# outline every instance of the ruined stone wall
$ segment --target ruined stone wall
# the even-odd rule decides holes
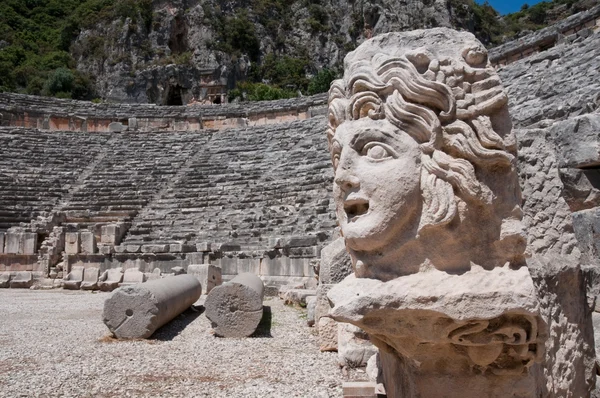
[[[90,102],[8,93],[0,93],[0,126],[14,126],[56,131],[109,132],[134,131],[142,132],[157,131],[196,131],[202,129],[220,129],[273,124],[306,119],[323,112],[326,101],[325,94],[284,100],[214,105],[162,106],[147,104],[121,104],[105,103],[95,104]]]
[[[589,10],[575,14],[553,25],[516,40],[501,45],[490,50],[489,55],[490,61],[496,66],[504,66],[530,56],[546,50],[558,44],[580,40],[588,36],[593,32],[597,32],[600,28],[600,6],[596,6]]]

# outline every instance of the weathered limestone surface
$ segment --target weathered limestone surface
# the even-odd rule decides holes
[[[594,334],[590,307],[585,297],[586,283],[577,260],[571,256],[551,255],[553,256],[535,256],[527,262],[532,276],[540,305],[540,310],[549,327],[548,339],[546,342],[542,365],[539,369],[540,379],[545,381],[538,385],[541,395],[545,397],[587,397],[594,385],[596,374],[594,343]]]
[[[236,338],[247,337],[254,333],[263,315],[264,284],[259,277],[251,273],[244,273],[237,276],[228,282],[212,289],[205,301],[206,315],[211,322],[216,335],[223,337],[231,337]]]
[[[109,299],[105,301],[103,316],[103,321],[112,333],[119,339],[148,338],[160,327],[164,325],[193,304],[201,295],[202,289],[198,279],[190,275],[177,275],[135,285],[122,287],[114,291]]]
[[[338,326],[338,364],[343,367],[345,366],[350,368],[365,367],[369,358],[376,354],[377,350],[370,341],[368,335],[361,329],[354,325],[346,323],[340,323]]]
[[[522,188],[523,202],[523,221],[527,228],[527,250],[530,254],[549,255],[571,255],[579,259],[581,255],[573,230],[570,209],[563,196],[563,185],[561,181],[553,142],[547,129],[523,129],[516,130],[519,146],[519,177]]]
[[[517,128],[547,127],[554,121],[563,120],[587,113],[596,112],[600,107],[600,71],[597,61],[600,57],[600,31],[578,42],[568,45],[560,45],[499,69],[498,73],[507,91],[512,120]]]
[[[328,317],[322,317],[317,320],[318,338],[320,351],[324,352],[329,351],[338,351],[338,322]]]
[[[347,276],[353,272],[351,259],[345,247],[344,239],[340,237],[324,247],[321,251],[321,256],[319,272],[319,279],[320,283],[329,284],[339,283]]]

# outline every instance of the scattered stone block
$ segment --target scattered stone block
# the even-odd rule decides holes
[[[93,233],[89,231],[81,231],[80,234],[80,249],[81,253],[88,254],[94,254],[96,251],[96,239]]]
[[[316,290],[298,289],[291,289],[286,291],[283,298],[286,305],[297,305],[302,307],[306,307],[307,303],[306,301],[307,297],[316,296]]]
[[[345,398],[376,398],[377,396],[376,391],[376,383],[364,381],[357,382],[343,382],[342,386],[343,396]]]
[[[111,297],[105,301],[103,315],[103,322],[115,336],[120,339],[148,338],[160,327],[164,325],[196,302],[200,296],[202,291],[201,285],[196,278],[190,275],[178,275],[131,286],[124,286],[114,291]]]
[[[351,368],[363,367],[367,365],[367,361],[377,352],[377,348],[371,343],[367,334],[361,329],[351,324],[340,323],[338,327],[338,362],[341,367],[345,366]]]
[[[188,266],[187,273],[195,276],[199,281],[203,287],[203,294],[209,294],[213,288],[222,284],[222,275],[221,268],[215,265],[209,264],[192,264]]]
[[[162,277],[162,273],[160,269],[161,268],[156,268],[150,273],[145,273],[146,282],[147,281],[160,279]]]
[[[307,325],[310,327],[314,326],[315,322],[315,309],[317,296],[310,296],[306,298],[307,316]]]
[[[9,272],[2,272],[4,273],[0,273],[0,288],[8,288],[10,287],[11,273]]]
[[[80,239],[79,232],[69,232],[65,233],[65,253],[68,254],[78,254],[80,251]]]
[[[216,335],[223,337],[232,337],[236,338],[247,337],[254,333],[263,315],[264,284],[259,277],[251,273],[244,273],[238,275],[230,281],[212,289],[205,300],[206,316],[211,322]]]
[[[145,281],[145,277],[143,273],[136,268],[131,268],[124,271],[123,280],[119,285],[120,286],[134,285],[135,284],[142,283]]]
[[[93,267],[84,269],[84,275],[83,280],[80,286],[82,290],[98,290],[99,272],[99,268]]]
[[[315,323],[322,317],[327,315],[331,307],[329,300],[327,297],[327,293],[335,284],[320,284],[316,290],[315,316]]]
[[[350,275],[353,271],[351,259],[346,249],[344,238],[340,237],[324,247],[321,251],[321,258],[319,270],[319,279],[322,284],[333,284],[341,282],[346,276]]]
[[[22,272],[17,272],[15,276],[10,280],[10,288],[30,288],[33,284],[33,276],[31,272],[27,271],[20,271]]]
[[[334,320],[330,318],[326,317],[321,317],[317,322],[319,347],[321,352],[330,351],[338,351],[338,344],[337,340],[338,332],[338,323]]]
[[[64,289],[73,290],[79,290],[83,281],[84,271],[84,266],[75,266],[67,276],[64,281],[64,286],[63,284]]]
[[[117,288],[123,279],[123,272],[121,267],[116,268],[107,270],[100,276],[98,286],[100,290],[105,291],[111,291]]]

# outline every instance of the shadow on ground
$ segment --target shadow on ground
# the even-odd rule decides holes
[[[250,337],[255,337],[270,338],[274,337],[271,334],[272,315],[271,306],[263,306],[263,315],[259,324],[256,330]]]
[[[205,308],[202,306],[193,306],[188,309],[160,328],[151,336],[151,340],[166,341],[170,341],[180,334],[184,329],[204,312]]]

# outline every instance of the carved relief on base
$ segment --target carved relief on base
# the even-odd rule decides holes
[[[543,355],[546,327],[540,316],[532,280],[526,267],[516,270],[503,267],[488,271],[474,266],[470,271],[460,275],[453,275],[433,269],[429,271],[402,277],[387,282],[350,276],[331,290],[328,295],[334,306],[329,315],[337,321],[351,323],[365,330],[380,351],[385,372],[389,374],[385,384],[389,397],[428,397],[433,388],[442,388],[446,397],[478,396],[475,391],[486,390],[485,396],[519,396],[524,397],[535,396],[535,379],[530,369]],[[455,385],[458,390],[446,391],[449,385]],[[472,391],[466,396],[460,385]],[[395,389],[401,389],[401,393],[394,394]]]

